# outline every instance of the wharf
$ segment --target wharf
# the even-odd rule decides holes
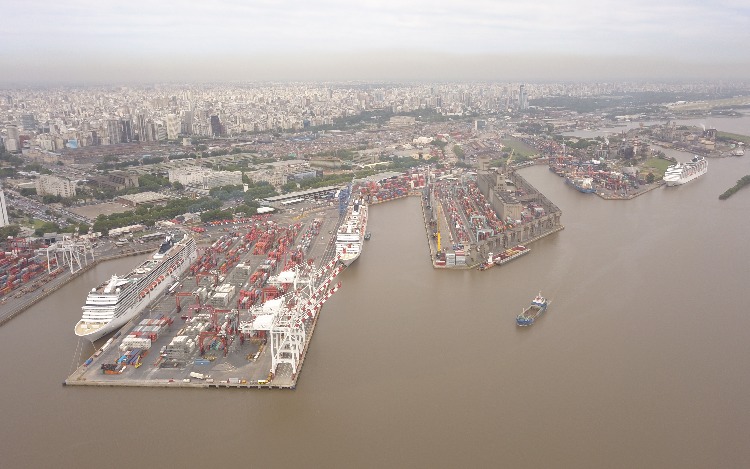
[[[597,191],[596,194],[601,198],[605,200],[630,200],[656,189],[664,186],[664,181],[658,181],[643,188],[629,193],[624,195],[617,194],[610,191],[606,192],[601,192]]]
[[[485,262],[490,252],[496,253],[522,244],[527,245],[564,229],[560,221],[562,211],[515,171],[507,175],[500,175],[493,173],[479,173],[474,189],[467,192],[463,187],[452,186],[442,190],[442,195],[435,195],[431,187],[422,199],[422,211],[431,259],[434,268],[458,270],[475,269]],[[441,245],[462,250],[463,263],[449,264],[444,257],[440,260],[435,232],[441,233]],[[506,225],[502,220],[519,220],[524,210],[532,208],[542,209],[540,213],[515,223]],[[488,221],[493,218],[501,225],[499,232],[496,226],[490,227]],[[460,199],[453,194],[471,194]],[[474,225],[474,220],[480,220],[481,226]],[[445,257],[448,249],[441,248]],[[451,220],[446,216],[451,212]]]
[[[271,334],[264,338],[248,337],[241,341],[239,336],[225,343],[224,350],[212,348],[213,338],[205,342],[205,354],[199,354],[198,346],[177,363],[163,359],[161,352],[176,336],[191,335],[187,330],[197,322],[183,319],[190,308],[188,303],[195,300],[188,292],[212,279],[188,275],[179,279],[183,289],[188,291],[173,296],[165,294],[146,307],[141,314],[122,327],[114,340],[102,352],[96,351],[86,362],[84,350],[90,350],[87,339],[79,339],[76,363],[82,362],[62,384],[73,386],[211,388],[270,389],[295,389],[321,312],[304,322],[305,338],[300,350],[296,373],[290,364],[281,363],[276,369],[275,376],[268,373],[272,368]],[[148,353],[142,355],[139,364],[125,366],[120,374],[104,374],[101,365],[116,363],[123,353],[119,347],[126,336],[145,319],[169,318],[173,322],[160,331],[157,338],[153,339]],[[339,216],[336,207],[323,210],[311,210],[303,214],[277,221],[277,226],[292,221],[316,217],[320,222],[319,229],[304,259],[314,259],[317,267],[332,259],[335,252],[332,234],[338,226]],[[223,282],[234,286],[235,293],[224,308],[237,308],[238,295],[248,279],[248,268],[259,268],[267,258],[266,254],[252,254],[254,243],[248,244],[237,227],[230,233],[222,233],[231,243],[223,246],[222,251],[240,251],[245,253],[238,261],[246,266],[226,272]],[[235,309],[240,320],[249,320],[253,314],[251,309]],[[182,299],[182,316],[174,304]],[[304,230],[300,229],[296,235],[302,237]],[[103,349],[100,341],[98,349]]]

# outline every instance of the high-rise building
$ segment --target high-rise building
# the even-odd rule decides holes
[[[113,119],[108,119],[107,122],[107,135],[109,144],[116,144],[120,143],[121,134],[120,129],[119,120]]]
[[[41,175],[36,181],[37,195],[55,195],[68,198],[76,195],[76,183],[66,178],[62,178],[49,175]]]
[[[33,114],[21,114],[21,123],[24,131],[36,131],[37,127],[37,123],[35,118]]]
[[[181,134],[188,135],[192,134],[194,114],[192,110],[183,110],[181,113],[182,116],[181,121]]]
[[[524,110],[528,109],[528,97],[527,97],[524,84],[521,84],[519,88],[519,109]]]
[[[181,125],[180,120],[178,116],[174,114],[168,114],[166,118],[166,124],[167,140],[177,140],[178,136],[181,129]]]
[[[0,227],[6,226],[10,224],[8,215],[6,201],[3,190],[0,190]]]
[[[167,132],[166,127],[162,121],[156,121],[155,124],[155,140],[160,141],[168,140],[167,139]]]
[[[132,120],[128,117],[129,118],[124,118],[120,120],[120,143],[128,143],[134,140]]]
[[[135,131],[136,137],[138,141],[143,142],[147,141],[146,134],[146,118],[144,114],[138,113],[135,119]]]
[[[215,137],[220,136],[224,134],[223,126],[220,121],[219,116],[215,115],[210,116],[211,135]]]
[[[15,125],[7,125],[6,128],[7,133],[7,137],[5,141],[5,147],[6,151],[11,152],[18,152],[21,150],[20,139],[20,135],[18,129]]]

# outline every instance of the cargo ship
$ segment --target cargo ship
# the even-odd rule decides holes
[[[179,279],[181,275],[197,257],[196,247],[194,239],[186,234],[177,242],[172,236],[168,236],[155,253],[125,276],[114,275],[90,291],[82,308],[83,313],[74,330],[76,335],[94,341],[124,325],[128,321],[139,314],[145,307]]]
[[[572,186],[577,190],[582,193],[593,193],[597,190],[593,186],[593,178],[576,178],[566,177],[566,183]]]
[[[516,320],[517,326],[531,326],[539,316],[546,311],[546,309],[549,304],[548,300],[542,296],[540,292],[532,301],[530,306],[526,308],[517,316]]]
[[[344,265],[348,266],[358,258],[361,252],[366,233],[368,209],[367,204],[363,199],[353,197],[349,203],[345,217],[337,232],[335,246],[336,254]]]
[[[674,186],[684,184],[693,180],[701,176],[706,173],[708,164],[706,159],[704,157],[696,155],[689,163],[679,163],[669,166],[664,174],[663,179],[667,186]]]

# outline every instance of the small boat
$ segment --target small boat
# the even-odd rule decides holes
[[[545,312],[550,302],[542,296],[540,292],[532,301],[530,306],[526,308],[517,316],[516,320],[517,326],[531,326],[537,318],[544,312]]]
[[[365,236],[364,237],[365,240],[369,240],[371,237],[371,232],[366,232]]]

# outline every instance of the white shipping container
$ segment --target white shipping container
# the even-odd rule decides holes
[[[151,345],[151,340],[147,338],[130,337],[126,337],[122,342],[120,346],[120,351],[132,350],[138,348],[145,350],[150,349]]]

